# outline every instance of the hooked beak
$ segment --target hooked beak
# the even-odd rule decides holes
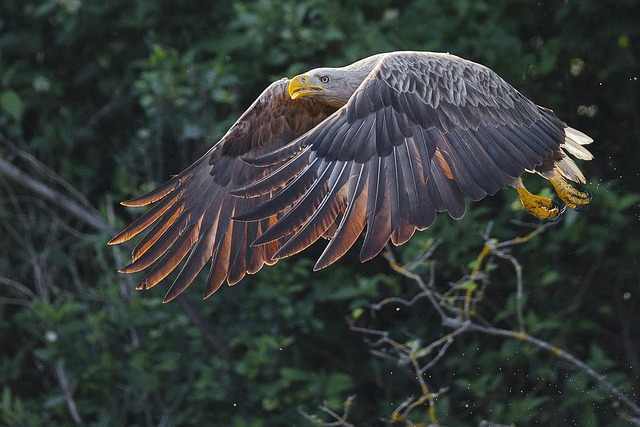
[[[288,92],[291,98],[294,100],[300,97],[305,96],[324,91],[324,88],[309,83],[309,76],[304,74],[293,77],[291,81],[288,88]]]

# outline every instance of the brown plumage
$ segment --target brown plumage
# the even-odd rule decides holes
[[[416,229],[423,230],[433,223],[437,212],[447,211],[456,220],[465,213],[464,195],[475,201],[514,185],[528,210],[541,218],[553,218],[560,213],[556,203],[527,193],[519,177],[527,170],[549,179],[565,204],[574,207],[589,203],[589,196],[570,187],[564,178],[583,183],[585,178],[568,154],[585,161],[593,157],[583,146],[592,140],[559,120],[550,110],[534,105],[487,67],[451,55],[421,52],[396,52],[369,57],[343,68],[319,68],[289,80],[285,78],[270,85],[213,148],[193,165],[151,193],[122,204],[139,207],[156,201],[157,205],[108,243],[118,244],[153,226],[132,253],[132,263],[120,271],[130,273],[154,266],[138,287],[145,290],[159,282],[190,254],[164,300],[172,300],[189,285],[208,260],[212,260],[204,297],[216,291],[224,280],[235,285],[247,273],[255,273],[264,265],[301,251],[323,236],[331,239],[314,268],[323,268],[341,257],[366,229],[360,257],[363,262],[377,255],[389,240],[397,246],[407,241]]]

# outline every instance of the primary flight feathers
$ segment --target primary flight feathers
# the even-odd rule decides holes
[[[550,181],[566,205],[575,207],[589,203],[589,196],[572,188],[564,179],[585,183],[585,178],[569,155],[588,161],[593,156],[582,146],[593,142],[588,136],[567,126],[549,110],[532,103],[490,69],[449,54],[421,52],[393,52],[369,57],[343,68],[318,68],[290,79],[282,79],[270,85],[227,132],[202,158],[153,192],[122,203],[127,206],[156,205],[108,243],[119,244],[150,228],[132,252],[132,262],[119,271],[129,274],[152,267],[137,289],[148,289],[164,279],[186,258],[164,301],[170,301],[183,291],[210,259],[211,265],[203,296],[212,295],[226,279],[231,286],[263,266],[300,251],[322,237],[330,239],[315,268],[323,268],[340,258],[366,229],[360,256],[362,262],[376,256],[390,239],[397,246],[407,241],[416,229],[423,230],[432,224],[437,212],[447,211],[453,218],[461,218],[465,210],[464,195],[475,201],[511,185],[516,188],[526,208],[540,218],[555,218],[561,211],[556,202],[528,194],[519,177],[525,172],[537,173]]]

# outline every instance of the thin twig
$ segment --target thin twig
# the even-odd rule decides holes
[[[368,343],[372,348],[371,353],[377,356],[392,360],[401,365],[409,363],[412,367],[422,392],[421,396],[417,398],[410,397],[397,407],[391,417],[391,422],[408,421],[409,414],[415,408],[429,401],[430,422],[435,424],[435,399],[443,390],[431,394],[423,375],[441,360],[457,336],[467,333],[478,333],[517,339],[535,346],[552,354],[587,374],[617,402],[624,404],[634,415],[622,414],[625,419],[635,425],[640,425],[640,405],[625,394],[601,374],[580,359],[542,339],[528,335],[525,331],[524,308],[524,291],[522,266],[515,256],[511,254],[510,248],[528,242],[556,223],[539,224],[528,234],[504,241],[500,241],[490,238],[491,223],[483,235],[485,243],[475,262],[470,275],[464,277],[443,294],[438,291],[435,286],[434,261],[430,262],[431,267],[429,281],[425,282],[423,278],[412,271],[427,261],[432,256],[432,250],[415,261],[401,266],[391,251],[386,251],[385,256],[393,270],[416,283],[420,291],[411,299],[391,297],[369,306],[374,311],[378,311],[388,304],[401,304],[409,308],[423,298],[427,298],[440,317],[443,325],[453,331],[425,346],[418,338],[406,343],[401,343],[392,338],[388,331],[368,328],[356,325],[357,319],[350,321],[350,329],[378,339]],[[511,330],[494,327],[483,319],[475,314],[475,306],[482,298],[475,295],[479,292],[469,285],[469,281],[483,284],[483,290],[489,283],[489,273],[485,261],[493,256],[507,260],[513,267],[516,274],[516,311],[518,330]],[[432,354],[437,349],[437,354],[427,363],[421,364],[420,360]],[[459,290],[466,290],[464,297],[458,297],[454,293]]]
[[[60,185],[82,205],[88,209],[93,209],[92,205],[86,197],[68,182],[57,173],[47,166],[33,155],[26,151],[19,148],[18,145],[13,142],[0,133],[0,141],[15,155],[21,159],[40,175],[47,179]]]
[[[343,403],[343,414],[339,415],[334,411],[329,408],[326,402],[318,406],[319,410],[330,416],[333,421],[325,422],[315,415],[306,413],[306,412],[299,408],[297,409],[303,416],[306,419],[313,424],[324,427],[354,427],[354,425],[348,422],[347,419],[354,400],[356,399],[356,395],[349,395]]]
[[[522,267],[518,260],[512,255],[504,251],[495,249],[491,253],[501,258],[508,260],[513,266],[516,273],[516,296],[515,301],[516,305],[516,309],[519,331],[525,333],[524,309],[523,307],[524,293],[524,289],[522,273]]]
[[[410,270],[399,264],[391,250],[385,250],[384,255],[393,270],[415,282],[430,301],[432,305],[436,310],[442,319],[448,317],[441,307],[440,304],[432,290],[435,279],[434,270],[432,266],[429,283],[425,282],[420,275],[414,273]]]
[[[599,373],[584,362],[566,351],[543,340],[524,333],[499,328],[482,326],[476,323],[468,322],[462,326],[466,331],[479,332],[490,335],[514,338],[534,345],[551,353],[557,357],[573,365],[582,370],[595,380],[597,383],[607,389],[609,393],[619,400],[625,403],[636,415],[640,416],[640,405],[627,396],[607,379],[605,375]]]
[[[21,293],[24,294],[30,298],[35,298],[35,293],[30,289],[26,286],[12,279],[4,277],[0,277],[0,284],[5,285],[12,288]]]
[[[47,185],[33,178],[8,161],[0,158],[0,173],[18,184],[27,188],[49,202],[57,206],[61,209],[71,214],[78,219],[98,230],[110,230],[107,224],[95,209],[90,209],[78,203]]]
[[[71,415],[75,423],[79,426],[83,426],[84,423],[78,411],[75,401],[73,397],[73,393],[62,362],[55,362],[55,369],[56,377],[61,388],[66,402],[69,409]]]

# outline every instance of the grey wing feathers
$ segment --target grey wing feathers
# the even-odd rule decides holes
[[[234,192],[248,197],[277,189],[276,195],[263,205],[258,205],[237,218],[244,221],[254,221],[292,207],[275,225],[260,236],[254,243],[257,247],[297,231],[275,256],[286,256],[304,248],[328,233],[331,239],[315,267],[321,268],[336,260],[350,248],[366,226],[366,232],[360,257],[364,261],[378,254],[388,241],[398,245],[408,240],[416,229],[422,230],[431,225],[437,212],[447,211],[453,218],[460,218],[465,212],[464,195],[476,201],[509,185],[526,170],[533,170],[565,142],[564,125],[551,111],[537,107],[486,67],[448,55],[405,52],[387,55],[355,92],[346,105],[308,133],[267,157],[264,164],[285,163],[254,186],[249,185]]]
[[[111,240],[110,244],[121,243],[150,228],[147,234],[133,250],[131,263],[119,271],[130,273],[152,267],[137,289],[146,289],[160,282],[187,258],[164,300],[172,300],[192,282],[207,262],[211,259],[211,267],[205,290],[205,297],[216,291],[225,280],[231,285],[237,283],[248,273],[255,273],[265,264],[273,263],[273,256],[283,243],[283,239],[277,239],[265,245],[253,247],[249,245],[278,220],[285,213],[279,212],[255,222],[248,223],[233,221],[232,217],[252,209],[269,199],[269,192],[258,197],[247,199],[234,197],[228,192],[266,176],[274,168],[259,168],[240,160],[241,156],[259,156],[279,148],[318,124],[334,111],[311,100],[305,100],[294,107],[286,91],[288,80],[282,79],[269,86],[220,141],[201,158],[180,174],[146,195],[123,203],[128,206],[143,206],[155,202],[154,207]]]

